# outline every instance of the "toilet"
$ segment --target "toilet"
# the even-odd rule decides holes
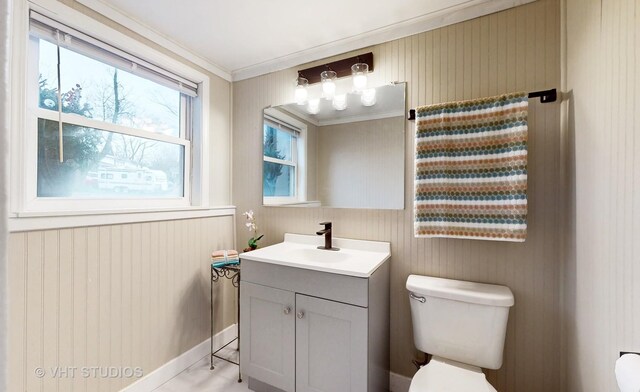
[[[497,392],[487,380],[481,368],[498,369],[502,366],[503,353],[509,309],[514,303],[513,293],[508,287],[502,286],[416,275],[412,275],[407,278],[406,287],[409,292],[415,347],[421,351],[432,355],[431,361],[420,369],[412,379],[409,392]]]

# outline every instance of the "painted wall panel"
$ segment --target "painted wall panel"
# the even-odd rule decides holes
[[[567,391],[617,391],[614,367],[620,351],[640,351],[640,263],[640,195],[640,61],[640,0],[567,0],[567,46],[566,69],[567,91],[571,94],[567,103],[569,153],[569,174],[572,179],[568,200],[568,229],[564,292],[567,317]]]
[[[10,318],[9,391],[116,391],[136,380],[131,378],[89,377],[68,377],[35,377],[35,367],[43,367],[49,374],[54,367],[141,367],[145,375],[208,338],[210,333],[210,312],[209,255],[213,250],[233,248],[233,216],[44,231],[13,233],[9,239]],[[235,289],[227,281],[215,288],[214,300],[217,305],[215,331],[219,331],[236,322]]]

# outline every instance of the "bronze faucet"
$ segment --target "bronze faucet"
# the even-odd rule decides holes
[[[332,222],[323,222],[319,224],[321,225],[325,225],[324,229],[316,232],[317,235],[324,235],[325,239],[325,245],[323,246],[318,246],[318,249],[338,251],[340,249],[332,247]]]

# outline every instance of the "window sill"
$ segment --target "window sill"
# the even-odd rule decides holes
[[[42,212],[24,212],[16,214],[8,219],[9,232],[18,232],[57,229],[78,227],[112,225],[119,224],[175,220],[235,215],[236,206],[219,206],[206,208],[193,207],[152,211],[146,210],[102,211],[75,211],[46,213]]]

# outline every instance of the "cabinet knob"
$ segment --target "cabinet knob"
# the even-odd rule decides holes
[[[287,307],[284,308],[284,314],[287,315],[291,312],[291,308],[287,306]]]
[[[297,318],[300,319],[304,318],[304,313],[303,311],[299,311],[297,314]]]

